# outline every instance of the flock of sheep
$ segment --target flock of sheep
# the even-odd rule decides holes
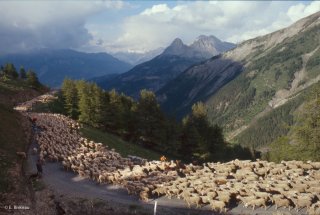
[[[103,144],[94,142],[82,137],[79,131],[80,125],[75,121],[65,116],[58,114],[24,112],[28,117],[37,119],[36,123],[40,131],[36,133],[39,149],[39,155],[41,160],[61,161],[65,169],[72,171],[84,177],[90,178],[100,183],[109,183],[121,185],[126,188],[129,194],[139,195],[142,200],[147,201],[152,198],[165,195],[169,198],[177,198],[185,200],[189,206],[201,207],[207,205],[217,211],[224,211],[241,203],[246,207],[251,207],[253,210],[258,207],[265,207],[273,206],[299,210],[305,207],[309,214],[320,214],[320,162],[284,161],[278,164],[260,160],[255,161],[243,160],[235,160],[225,163],[205,163],[201,165],[183,164],[179,162],[153,161],[147,161],[143,159],[134,159],[133,156],[126,158]]]

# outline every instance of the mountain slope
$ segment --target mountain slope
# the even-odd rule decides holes
[[[112,73],[124,73],[132,67],[128,64],[117,59],[106,53],[84,53],[71,50],[54,50],[44,49],[42,50],[19,54],[14,54],[0,57],[0,64],[4,64],[10,62],[16,65],[18,70],[22,64],[25,68],[31,68],[36,71],[41,82],[50,86],[56,87],[60,85],[65,76],[75,79],[87,79]]]
[[[230,50],[236,47],[235,44],[227,42],[224,42],[220,40],[216,37],[211,35],[212,36],[207,36],[201,35],[190,45],[194,50],[198,51],[201,56],[201,57],[209,59],[211,57],[219,54],[228,50]]]
[[[197,101],[202,100],[207,104],[211,122],[221,124],[229,134],[229,139],[233,139],[250,127],[260,118],[272,112],[275,108],[285,104],[309,86],[320,80],[320,63],[319,59],[320,33],[320,11],[293,24],[289,27],[270,34],[243,42],[234,49],[218,57],[196,66],[189,69],[157,92],[158,96],[162,102],[162,106],[169,112],[178,114],[181,117],[185,113],[189,111],[192,104]],[[219,65],[223,63],[227,61],[231,68],[227,69],[220,69]],[[186,84],[183,80],[192,80]],[[233,67],[230,65],[239,65]]]
[[[128,63],[135,66],[136,65],[143,63],[152,59],[160,54],[164,51],[164,48],[157,48],[157,49],[149,51],[144,53],[128,52],[121,52],[113,53],[112,56],[113,56],[120,60]]]
[[[137,97],[141,89],[147,89],[155,91],[166,83],[174,78],[183,71],[198,61],[192,59],[180,57],[178,56],[160,55],[150,61],[138,65],[128,72],[117,76],[114,78],[102,79],[97,81],[97,84],[103,88],[109,90],[113,88],[130,96]]]
[[[216,43],[219,44],[219,48],[213,50],[213,45],[208,45],[211,42],[210,37],[203,36],[194,43],[202,41],[202,44],[207,44],[204,46],[196,45],[192,46],[185,45],[179,37],[173,41],[170,46],[165,49],[162,54],[147,62],[138,65],[129,71],[113,79],[109,79],[105,81],[97,81],[98,85],[105,89],[110,89],[114,88],[121,92],[123,92],[130,96],[137,97],[141,89],[147,89],[155,92],[190,66],[200,62],[206,60],[211,50],[215,51],[211,53],[210,57],[214,56],[218,50],[221,51],[224,43],[217,39]],[[229,44],[224,47],[229,49],[235,47],[228,43],[225,44]],[[197,49],[193,48],[197,46]]]
[[[161,103],[163,108],[169,113],[174,115],[179,118],[186,114],[189,110],[192,104],[197,101],[201,100],[205,101],[210,95],[214,93],[218,90],[229,81],[231,80],[243,71],[243,67],[241,63],[227,59],[221,58],[221,56],[217,56],[212,59],[207,61],[203,63],[190,68],[171,82],[166,85],[157,92],[158,98]]]

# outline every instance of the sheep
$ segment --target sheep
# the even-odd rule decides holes
[[[215,205],[214,201],[223,203],[218,207],[210,206],[214,209],[225,209],[235,195],[239,194],[236,199],[241,201],[247,206],[266,206],[269,199],[278,207],[289,207],[293,202],[282,195],[290,196],[294,199],[301,199],[312,202],[316,197],[307,197],[300,192],[313,193],[319,198],[320,192],[318,186],[320,162],[284,161],[279,164],[258,160],[253,162],[249,160],[245,161],[235,160],[225,163],[205,163],[201,166],[190,164],[182,165],[177,162],[144,161],[136,162],[129,158],[124,158],[118,153],[104,145],[82,137],[79,131],[81,125],[65,116],[59,114],[25,113],[31,118],[37,118],[37,126],[44,128],[36,136],[39,146],[39,155],[41,159],[48,159],[54,161],[61,161],[64,168],[88,177],[100,183],[107,183],[121,184],[127,189],[129,194],[138,194],[142,200],[148,200],[149,194],[166,195],[170,198],[174,197],[183,198],[198,207],[200,203]]]
[[[208,196],[205,196],[201,195],[200,198],[202,203],[205,204],[209,204],[210,203],[210,199],[213,199]]]
[[[245,207],[252,206],[252,210],[256,209],[255,208],[255,207],[259,207],[264,206],[266,211],[267,206],[266,204],[266,200],[261,198],[257,198],[259,199],[253,199],[249,201],[245,204]]]
[[[215,200],[211,199],[209,204],[210,204],[211,209],[214,210],[219,210],[219,212],[223,212],[222,211],[226,212],[226,203],[223,201]]]
[[[167,192],[166,191],[167,188],[163,186],[159,186],[154,190],[153,189],[152,194],[155,194],[155,192],[158,196],[163,195]]]
[[[17,155],[24,159],[26,159],[27,156],[25,152],[21,152],[20,151],[16,152]]]
[[[147,202],[149,199],[149,195],[148,190],[143,190],[145,191],[141,191],[139,194],[140,199],[145,202]]]
[[[293,183],[294,184],[291,184],[293,190],[298,192],[299,193],[303,193],[310,187],[306,184],[302,184],[302,183],[297,184]]]
[[[286,208],[287,207],[288,207],[290,212],[291,206],[291,201],[283,196],[282,194],[275,194],[277,195],[272,195],[271,198],[272,204],[273,202],[276,206],[275,208],[277,211],[277,208],[282,207]]]
[[[253,196],[245,196],[237,195],[236,198],[237,200],[243,203],[246,208],[247,203],[251,201],[252,200],[256,199],[256,197],[252,195]]]
[[[312,200],[309,198],[305,198],[297,196],[298,197],[292,197],[290,198],[295,205],[296,211],[299,211],[299,208],[305,208],[306,206],[307,210],[308,210],[312,204]]]
[[[194,193],[193,193],[188,196],[184,196],[184,200],[187,202],[189,208],[192,207],[190,206],[195,204],[198,209],[201,202],[201,200],[200,196]]]
[[[317,201],[319,202],[313,204],[307,211],[308,211],[308,214],[313,215],[319,215],[320,213],[320,201]]]
[[[229,204],[232,198],[232,193],[229,192],[225,190],[223,191],[216,191],[218,195],[217,196],[216,198],[221,201],[225,202],[227,206],[228,204],[229,206]]]
[[[256,191],[255,193],[254,191],[254,195],[259,198],[261,198],[267,200],[269,199],[271,195],[269,193]]]
[[[314,169],[319,170],[320,168],[320,162],[309,162],[311,161],[307,162],[310,163]]]
[[[37,154],[38,150],[35,146],[32,150],[32,151],[34,155]]]

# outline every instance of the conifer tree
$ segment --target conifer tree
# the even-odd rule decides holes
[[[298,151],[301,151],[301,155],[307,159],[320,161],[320,84],[318,84],[318,87],[313,90],[310,100],[305,106],[303,112],[299,118],[299,122],[294,129],[295,134],[294,136],[298,141],[298,148],[297,146]]]
[[[15,79],[18,78],[19,75],[18,74],[15,67],[12,63],[7,63],[4,67],[3,71],[5,76],[7,76],[7,77]]]
[[[117,132],[121,127],[121,114],[120,109],[121,111],[121,105],[120,96],[116,91],[115,89],[114,89],[109,92],[109,104],[108,111],[106,114],[107,125],[112,131]]]
[[[31,86],[35,88],[39,88],[41,85],[36,74],[33,70],[28,70],[27,74],[26,72],[26,78],[28,79],[26,79],[29,86]]]
[[[215,125],[215,126],[210,125],[207,119],[207,111],[206,106],[201,102],[197,102],[192,107],[192,111],[189,116],[185,117],[183,121],[183,138],[181,145],[183,148],[187,147],[191,147],[193,150],[193,154],[196,159],[204,161],[204,160],[221,159],[223,156],[224,142],[222,130],[219,126]]]
[[[64,104],[66,112],[67,112],[68,116],[72,117],[73,119],[77,119],[79,113],[78,106],[78,91],[76,87],[75,81],[66,78],[63,82],[61,88],[64,100]]]
[[[146,145],[152,147],[156,147],[157,145],[161,145],[161,143],[165,137],[164,124],[164,117],[157,102],[155,94],[151,91],[150,91],[144,89],[140,91],[140,95],[137,106],[137,114],[138,120],[137,124],[139,128],[140,132],[139,133],[142,138],[145,138],[141,141]]]
[[[93,83],[91,84],[90,85],[91,98],[92,112],[92,125],[95,127],[102,127],[104,118],[105,118],[107,105],[106,100],[106,96],[102,89],[97,86],[97,85]]]
[[[19,77],[22,79],[26,79],[27,78],[25,69],[23,69],[25,68],[21,66],[19,72]]]
[[[92,124],[93,117],[92,98],[91,100],[92,92],[90,85],[84,81],[78,81],[76,85],[76,87],[78,91],[78,103],[79,117],[79,121],[83,123],[90,124]]]

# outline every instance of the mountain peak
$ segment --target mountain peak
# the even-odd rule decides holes
[[[179,38],[175,38],[171,44],[170,46],[174,46],[172,45],[176,46],[180,46],[184,45],[183,41]]]
[[[221,40],[216,37],[212,35],[208,36],[204,35],[200,35],[190,46],[191,47],[195,50],[202,54],[203,57],[208,58],[209,58],[227,50],[234,48],[235,46],[234,44],[221,41]]]
[[[177,38],[173,40],[169,47],[167,47],[163,53],[165,55],[176,55],[185,57],[190,58],[196,58],[207,59],[212,57],[220,53],[233,48],[235,47],[235,45],[231,43],[223,42],[216,37],[211,35],[209,36],[204,35],[200,35],[191,45],[185,45],[180,38]]]
[[[195,41],[195,42],[198,41],[217,41],[221,42],[221,40],[216,37],[212,35],[206,36],[208,35],[201,35],[197,37]]]
[[[184,44],[180,38],[175,38],[177,39],[174,39],[172,43],[167,47],[163,53],[163,54],[168,55],[176,55],[180,56],[184,54],[189,48],[188,46]]]

